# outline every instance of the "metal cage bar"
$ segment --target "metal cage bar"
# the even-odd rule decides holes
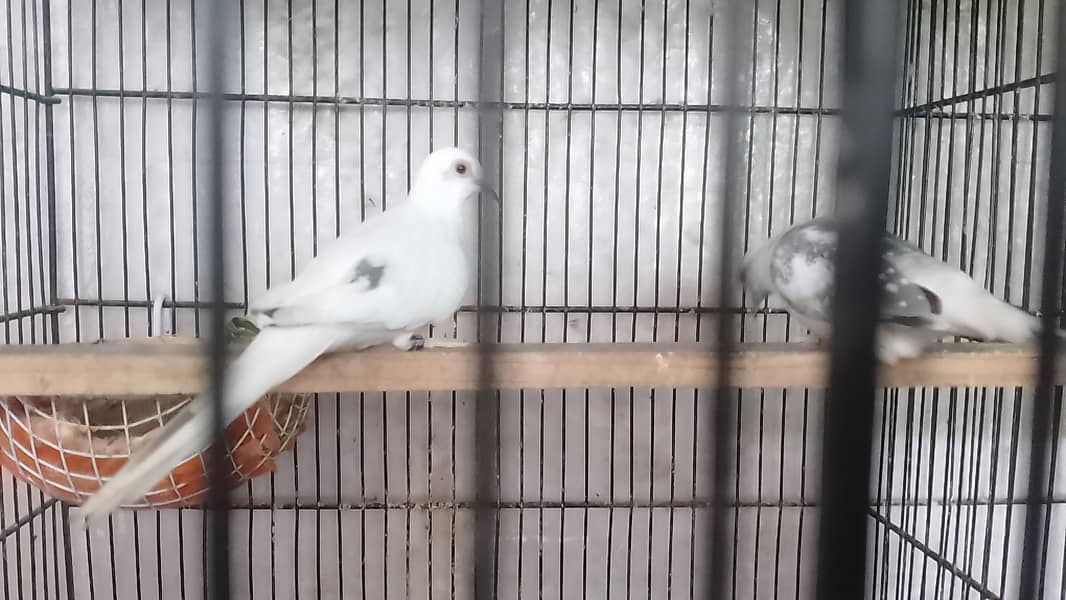
[[[479,354],[479,388],[476,394],[474,461],[476,469],[475,553],[473,559],[473,598],[493,598],[499,595],[499,583],[501,474],[500,393],[490,387],[492,372],[491,355],[500,339],[500,322],[493,312],[479,310],[476,336]],[[480,5],[478,83],[478,131],[477,144],[486,179],[499,188],[503,182],[502,113],[497,107],[504,95],[504,46],[506,34],[503,3],[481,0]],[[478,234],[477,296],[479,307],[499,305],[503,287],[502,263],[503,215],[492,218],[493,209],[482,202],[479,209]],[[493,228],[494,221],[500,225]]]
[[[895,86],[898,5],[875,1],[853,0],[844,3],[843,114],[843,150],[838,168],[840,196],[836,209],[838,239],[832,309],[833,344],[826,404],[822,472],[823,497],[818,540],[818,596],[860,597],[866,586],[867,539],[867,511],[872,450],[876,367],[875,350],[876,324],[882,292],[878,280],[882,262],[883,240],[887,217],[892,131],[892,102]]]
[[[209,188],[209,228],[208,244],[210,260],[208,269],[210,286],[209,293],[210,303],[207,355],[209,367],[208,389],[212,399],[211,425],[215,432],[215,439],[221,439],[229,423],[224,416],[227,341],[225,330],[226,255],[224,242],[226,225],[224,208],[226,198],[223,182],[223,157],[227,154],[223,131],[224,118],[222,93],[225,81],[225,66],[229,58],[225,43],[233,33],[228,25],[231,21],[231,4],[216,2],[210,4],[210,24],[208,46],[210,60],[208,120],[211,167],[208,173]],[[225,600],[231,597],[229,493],[226,483],[227,470],[223,451],[217,448],[209,454],[207,512],[204,525],[206,570],[205,593],[206,598]],[[195,44],[192,57],[195,64]]]
[[[1054,387],[1055,358],[1063,344],[1059,329],[1062,323],[1063,272],[1064,264],[1063,249],[1066,244],[1066,119],[1066,92],[1056,79],[1054,89],[1053,121],[1051,136],[1049,176],[1047,195],[1047,222],[1045,246],[1048,250],[1043,264],[1041,303],[1040,361],[1031,420],[1030,461],[1025,507],[1024,540],[1021,568],[1019,599],[1035,599],[1043,596],[1044,586],[1041,550],[1046,553],[1048,532],[1050,528],[1050,490],[1052,455],[1057,437],[1053,437],[1061,412],[1062,389]],[[1056,50],[1056,65],[1066,64],[1066,11],[1059,7],[1056,22],[1057,37]]]

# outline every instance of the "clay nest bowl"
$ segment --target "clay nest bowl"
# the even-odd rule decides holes
[[[81,504],[126,464],[130,454],[151,440],[159,428],[177,414],[195,396],[183,395],[106,397],[8,396],[0,403],[0,463],[16,477],[55,498],[75,504]],[[250,479],[275,470],[277,457],[291,449],[297,436],[302,432],[311,397],[304,394],[269,393],[227,426],[224,439],[225,461],[230,489]],[[199,506],[205,499],[207,490],[206,451],[190,457],[168,474],[162,473],[156,486],[137,502],[124,505],[130,508],[165,508]],[[195,338],[156,337],[147,339],[154,343],[197,343]]]

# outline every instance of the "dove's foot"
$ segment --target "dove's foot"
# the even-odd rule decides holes
[[[793,338],[793,341],[800,343],[804,343],[811,344],[820,348],[827,346],[827,339],[814,334],[809,333],[804,335],[800,335]]]
[[[925,345],[922,339],[918,337],[883,332],[879,337],[876,352],[878,361],[886,365],[893,365],[902,360],[914,359],[921,357],[925,349]]]
[[[393,340],[393,344],[397,349],[405,351],[415,351],[422,350],[425,346],[425,340],[422,335],[412,334],[406,334],[397,337]]]
[[[393,343],[397,349],[408,351],[417,351],[429,348],[462,348],[468,346],[468,342],[463,342],[458,340],[438,339],[427,339],[421,335],[417,334],[398,336]]]

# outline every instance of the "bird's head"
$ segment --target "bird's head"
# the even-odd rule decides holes
[[[422,201],[444,207],[459,209],[465,201],[482,193],[492,196],[495,201],[499,204],[499,197],[495,190],[483,180],[483,171],[480,162],[470,153],[455,147],[437,149],[427,156],[420,167],[412,189],[412,197],[418,201]]]

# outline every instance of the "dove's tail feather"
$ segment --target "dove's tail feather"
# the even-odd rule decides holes
[[[962,334],[985,342],[1004,342],[1018,344],[1032,343],[1035,336],[1039,335],[1040,323],[1038,318],[1024,310],[1001,300],[990,293],[985,292],[970,298],[971,309],[956,314],[957,324]]]
[[[1042,323],[1040,318],[1020,308],[989,295],[985,299],[985,303],[977,313],[977,319],[974,326],[979,332],[979,338],[988,341],[999,341],[1017,344],[1030,344],[1039,343],[1042,329]],[[1059,329],[1057,333],[1059,352],[1066,352],[1066,331]]]
[[[210,446],[214,438],[210,406],[212,399],[206,392],[195,399],[160,429],[151,441],[131,456],[127,464],[83,504],[79,512],[86,526],[122,505],[142,497],[188,457]],[[222,411],[223,422],[229,424],[275,386],[289,379],[334,345],[340,334],[328,328],[292,328],[286,329],[264,328],[229,368],[225,382],[227,392]]]

